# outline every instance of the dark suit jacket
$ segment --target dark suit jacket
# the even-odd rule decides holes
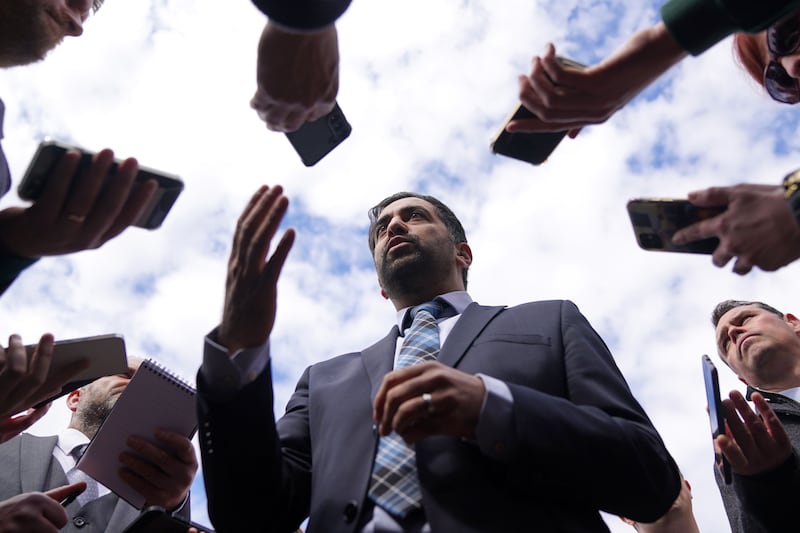
[[[23,434],[0,445],[0,501],[26,492],[43,491],[69,484],[60,463],[51,455],[57,442],[57,436],[39,437],[27,434]],[[101,533],[101,532],[118,533],[124,530],[139,514],[138,510],[112,493],[95,500],[82,507],[76,502],[69,504],[66,509],[70,520],[62,532]]]
[[[733,533],[768,533],[791,532],[798,530],[797,506],[800,501],[800,404],[784,396],[764,391],[758,391],[764,396],[785,428],[794,448],[794,453],[779,467],[759,475],[745,476],[733,473],[733,482],[730,486],[725,484],[719,469],[715,466],[715,475],[729,519]],[[756,389],[748,387],[747,394],[748,398]]]
[[[533,302],[512,308],[469,305],[453,328],[440,353],[439,361],[468,373],[486,373],[507,383],[512,393],[515,442],[502,461],[485,456],[474,442],[443,436],[427,438],[415,445],[425,512],[433,532],[608,531],[597,509],[643,521],[653,521],[669,509],[680,488],[679,472],[655,429],[633,396],[604,343],[570,301]],[[384,375],[391,370],[398,332],[396,326],[384,339],[361,352],[350,353],[310,366],[302,376],[283,416],[275,425],[269,368],[232,399],[217,402],[207,394],[202,374],[198,377],[201,454],[212,522],[220,533],[246,531],[257,523],[259,531],[291,532],[309,514],[308,532],[354,532],[364,507],[378,438],[371,416],[373,400]]]

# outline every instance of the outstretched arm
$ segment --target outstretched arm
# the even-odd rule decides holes
[[[519,97],[524,106],[539,118],[514,121],[507,126],[508,131],[532,132],[574,130],[590,124],[603,123],[672,66],[687,55],[670,35],[663,23],[659,23],[654,26],[638,32],[616,52],[600,63],[584,69],[579,69],[563,65],[557,60],[555,46],[548,44],[543,56],[533,56],[531,74],[519,77]]]

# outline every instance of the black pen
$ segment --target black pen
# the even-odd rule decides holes
[[[76,492],[71,494],[65,498],[59,504],[63,507],[65,507],[72,503],[76,498],[80,494]]]

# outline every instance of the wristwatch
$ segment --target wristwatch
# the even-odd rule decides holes
[[[783,180],[784,196],[788,204],[789,208],[798,224],[800,224],[800,169],[798,169],[785,176]]]

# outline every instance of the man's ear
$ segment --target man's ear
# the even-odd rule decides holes
[[[800,336],[800,320],[794,315],[790,313],[784,314],[784,320],[791,326],[794,331],[796,335]]]
[[[468,268],[472,262],[472,254],[470,246],[465,242],[455,244],[456,248],[456,257],[458,264],[464,268]]]
[[[80,398],[81,392],[80,388],[73,391],[68,394],[66,402],[68,407],[70,411],[75,412]]]

